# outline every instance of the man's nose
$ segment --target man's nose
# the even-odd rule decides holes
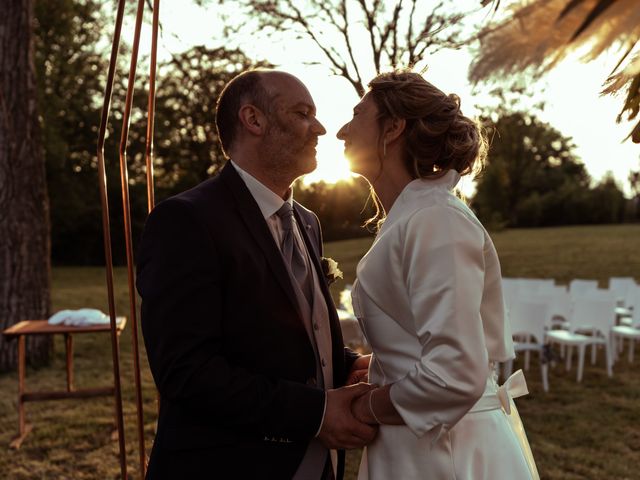
[[[316,119],[315,118],[314,130],[319,136],[324,135],[328,132],[326,130],[325,128],[320,121]]]

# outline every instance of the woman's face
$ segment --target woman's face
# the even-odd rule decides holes
[[[344,152],[349,161],[351,171],[364,176],[369,179],[374,178],[380,170],[379,150],[378,146],[380,129],[378,121],[379,109],[369,94],[366,94],[353,109],[353,118],[338,131],[337,138],[344,141]]]

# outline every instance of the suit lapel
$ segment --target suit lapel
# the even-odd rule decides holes
[[[318,281],[327,306],[328,311],[332,342],[333,370],[333,381],[334,387],[343,385],[346,379],[344,359],[344,345],[341,328],[337,312],[331,296],[327,282],[324,277],[324,273],[321,264],[319,246],[317,242],[311,240],[310,236],[312,228],[298,209],[301,208],[294,203],[294,212],[297,221],[301,228],[302,235],[311,259],[318,275]]]
[[[236,202],[241,218],[263,252],[278,282],[282,287],[298,315],[302,318],[302,314],[287,270],[280,251],[266,222],[257,204],[245,184],[236,171],[234,167],[227,162],[220,174],[221,179],[227,184]],[[300,326],[304,328],[301,321]]]
[[[335,309],[327,283],[324,277],[324,272],[320,260],[320,254],[318,250],[318,246],[316,242],[312,242],[309,235],[312,228],[298,210],[300,208],[294,201],[294,212],[296,220],[301,227],[302,236],[318,276],[318,281],[328,309],[332,325],[332,331],[335,326],[339,327],[339,323],[336,310]]]

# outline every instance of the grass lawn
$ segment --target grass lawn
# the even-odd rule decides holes
[[[640,389],[639,360],[630,366],[624,355],[614,367],[614,378],[607,379],[602,352],[595,366],[586,365],[583,384],[575,383],[575,370],[565,374],[563,365],[556,366],[550,373],[550,393],[543,394],[536,359],[532,359],[532,367],[527,376],[531,394],[517,401],[542,478],[562,480],[594,479],[601,480],[640,479]],[[7,446],[17,430],[17,373],[4,373],[0,378],[0,479],[113,479],[119,476],[117,443],[111,440],[113,425],[113,400],[107,397],[88,400],[70,400],[27,403],[27,419],[35,427],[19,451],[9,450]],[[552,278],[563,284],[574,278],[595,278],[605,287],[610,276],[633,276],[640,281],[640,225],[623,226],[575,227],[504,231],[493,235],[501,259],[504,276]],[[104,268],[64,268],[53,269],[53,309],[95,307],[106,311]],[[88,387],[108,383],[112,377],[109,336],[96,334],[75,336],[75,370],[77,387]],[[135,419],[130,322],[121,338],[121,360],[129,474],[137,478],[137,441],[135,437]],[[371,243],[371,238],[328,243],[324,254],[338,261],[346,277],[332,286],[335,298],[345,283],[354,281],[356,263]],[[35,390],[65,388],[63,338],[56,338],[54,359],[49,367],[27,370],[27,388]],[[142,351],[146,443],[148,451],[152,442],[155,417],[155,389]],[[128,315],[125,269],[116,269],[117,312],[121,315]],[[360,451],[348,453],[348,479],[355,479]]]

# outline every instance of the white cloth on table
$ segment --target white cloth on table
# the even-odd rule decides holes
[[[530,468],[509,416],[502,407],[491,365],[514,357],[511,332],[505,317],[498,257],[490,237],[470,209],[450,191],[460,176],[451,171],[437,180],[416,180],[407,185],[392,207],[372,247],[359,263],[352,294],[354,310],[373,352],[368,381],[381,385],[393,384],[390,391],[391,400],[406,424],[401,426],[382,425],[376,438],[364,451],[359,480],[398,478],[405,480],[437,479],[510,480],[537,479],[537,472]],[[513,416],[518,411],[510,404]],[[486,408],[476,408],[482,401]]]
[[[110,320],[108,315],[99,310],[90,308],[83,308],[76,310],[70,310],[68,309],[57,312],[48,319],[48,323],[54,325],[85,326],[109,324]],[[117,322],[121,321],[118,317]]]

